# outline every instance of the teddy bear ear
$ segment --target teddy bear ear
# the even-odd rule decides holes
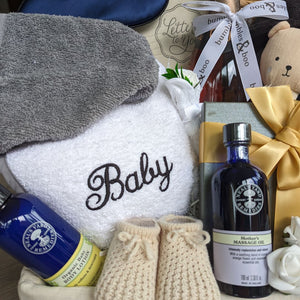
[[[290,28],[290,24],[286,21],[282,21],[278,23],[269,31],[268,36],[270,38],[274,36],[278,31],[288,29]]]

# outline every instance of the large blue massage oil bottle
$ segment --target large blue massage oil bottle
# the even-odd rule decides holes
[[[105,257],[101,255],[101,250],[85,238],[74,228],[36,197],[29,194],[20,194],[14,195],[9,192],[4,186],[0,185],[0,247],[45,280],[48,284],[56,286],[82,286],[95,285],[102,269]]]
[[[266,257],[272,250],[272,242],[269,217],[267,180],[265,174],[249,162],[248,149],[251,142],[251,128],[249,123],[230,123],[223,126],[223,141],[227,151],[227,163],[212,176],[213,232],[213,261],[215,275],[222,292],[231,295],[246,298],[257,298],[269,295],[272,291],[268,283],[268,275],[266,261]]]

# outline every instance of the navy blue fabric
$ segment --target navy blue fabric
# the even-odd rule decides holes
[[[106,20],[111,20],[118,21],[129,26],[136,26],[148,22],[158,16],[165,8],[169,0],[25,0],[20,8],[20,12],[27,13],[37,13],[57,15],[69,15],[78,17],[95,18]]]

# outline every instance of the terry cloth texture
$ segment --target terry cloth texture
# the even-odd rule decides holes
[[[156,294],[156,300],[180,300],[184,299],[195,300],[201,299],[210,300],[220,300],[220,292],[213,274],[208,255],[206,245],[210,240],[209,234],[203,230],[203,225],[201,221],[194,218],[185,216],[168,215],[161,218],[158,222],[161,228],[160,246],[159,255]]]
[[[116,223],[132,217],[146,217],[159,218],[169,213],[182,214],[187,212],[190,200],[190,196],[195,179],[193,171],[198,165],[198,160],[193,154],[190,142],[183,123],[174,105],[166,85],[173,85],[172,81],[160,76],[158,87],[148,99],[139,103],[121,105],[106,115],[83,133],[73,138],[60,141],[39,143],[9,151],[6,156],[6,161],[10,170],[15,178],[25,191],[37,196],[45,203],[86,236],[90,238],[101,248],[107,247],[111,238]]]
[[[158,251],[159,238],[160,228],[156,221],[152,219],[140,218],[135,218],[119,223],[117,228],[107,254],[103,269],[96,287],[95,299],[100,300],[125,300],[140,299],[155,300],[155,295],[156,275],[157,271]]]
[[[149,97],[157,85],[158,67],[145,38],[128,27],[117,22],[72,17],[68,16],[56,16],[32,14],[12,13],[10,14],[0,14],[0,97],[1,108],[0,129],[0,153],[3,154],[14,147],[25,143],[43,141],[54,141],[73,137],[82,132],[104,115],[125,101],[130,102],[140,101]]]

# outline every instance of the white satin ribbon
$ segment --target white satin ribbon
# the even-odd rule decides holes
[[[261,1],[250,3],[234,14],[228,5],[214,1],[191,1],[183,4],[185,8],[200,11],[213,11],[217,14],[206,14],[196,17],[193,22],[194,31],[196,36],[215,29],[207,43],[202,51],[193,71],[197,74],[202,88],[226,46],[231,32],[231,42],[246,97],[249,101],[249,97],[246,92],[246,88],[262,86],[261,76],[258,64],[249,29],[245,19],[257,17],[265,17],[280,20],[285,20],[289,18],[287,9],[286,2],[281,0],[273,1]]]

